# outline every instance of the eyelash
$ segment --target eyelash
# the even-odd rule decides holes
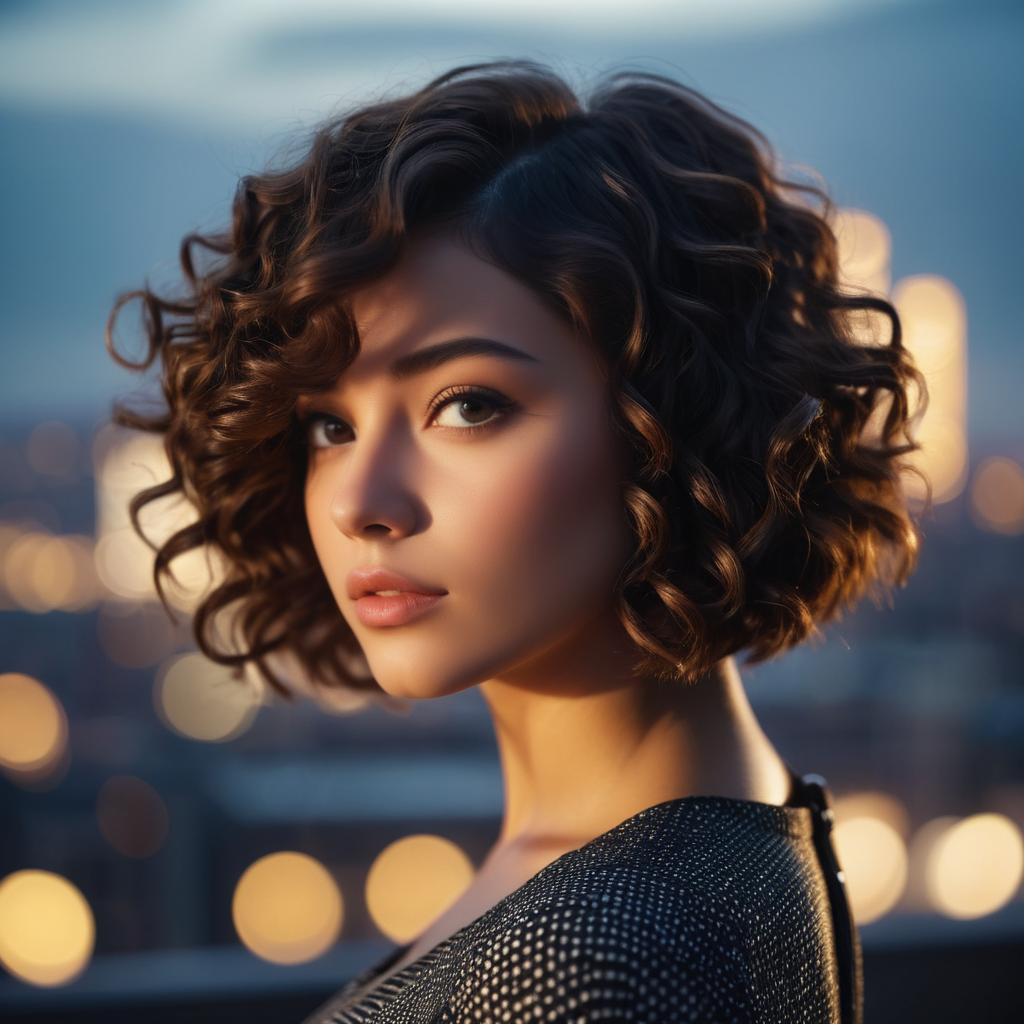
[[[461,427],[442,428],[464,433],[473,433],[490,428],[502,420],[515,405],[513,401],[495,391],[474,386],[456,385],[446,389],[437,395],[428,409],[428,415],[431,420],[446,406],[458,399],[472,398],[481,400],[498,414],[485,422]],[[313,425],[322,421],[345,422],[323,411],[311,410],[299,419],[299,425],[308,447],[314,450],[336,447],[341,445],[314,445],[309,442],[309,435]]]

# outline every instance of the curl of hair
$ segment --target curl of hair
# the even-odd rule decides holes
[[[322,389],[354,360],[359,342],[344,298],[394,265],[414,231],[444,229],[527,285],[604,354],[613,422],[632,459],[621,493],[636,545],[616,584],[615,611],[638,649],[637,673],[692,682],[723,657],[747,648],[747,663],[761,662],[801,642],[868,592],[876,601],[915,569],[920,537],[903,495],[904,457],[921,446],[909,438],[911,384],[926,407],[926,383],[901,341],[899,314],[885,298],[840,288],[833,202],[822,188],[779,178],[774,153],[762,133],[683,84],[651,72],[620,70],[606,75],[583,104],[557,74],[535,61],[506,59],[456,67],[401,98],[378,100],[320,123],[298,160],[239,180],[229,230],[185,236],[180,252],[185,294],[164,299],[147,287],[118,295],[106,327],[106,348],[120,365],[143,371],[159,357],[166,413],[150,417],[114,404],[114,423],[161,434],[173,477],[134,496],[129,511],[137,532],[142,505],[180,490],[196,508],[197,520],[155,549],[154,583],[166,606],[161,580],[173,558],[204,543],[221,549],[227,574],[194,611],[193,630],[201,651],[224,665],[251,663],[284,698],[294,696],[266,659],[276,653],[295,659],[318,685],[381,693],[371,675],[353,668],[362,652],[337,607],[313,549],[302,503],[306,453],[293,416],[297,394]],[[142,299],[148,348],[141,362],[128,361],[115,350],[112,329],[121,306]],[[211,634],[213,616],[238,601],[243,651],[219,650]],[[851,312],[879,313],[892,324],[888,343],[868,344],[853,335]],[[202,271],[192,256],[196,245],[220,256]],[[818,198],[821,211],[802,201],[799,192]]]

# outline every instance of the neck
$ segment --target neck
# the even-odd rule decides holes
[[[790,794],[787,768],[758,724],[732,657],[724,659],[695,684],[669,683],[630,677],[629,667],[636,650],[615,620],[536,661],[480,685],[492,716],[503,773],[505,806],[498,848],[571,850],[652,804],[687,795],[718,795],[782,805]]]

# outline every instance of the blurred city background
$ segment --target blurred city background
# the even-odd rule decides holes
[[[420,2],[380,0],[369,9],[319,0],[153,3],[8,1],[0,6],[0,207],[7,240],[0,290],[0,1000],[7,1020],[298,1020],[356,971],[416,934],[460,893],[497,834],[503,792],[488,714],[477,692],[395,708],[304,690],[294,705],[272,697],[253,675],[239,684],[195,651],[187,615],[217,566],[183,557],[173,624],[153,594],[148,550],[127,526],[127,497],[167,475],[159,441],[108,424],[113,399],[143,405],[157,385],[118,368],[104,352],[103,329],[115,294],[143,284],[173,289],[181,236],[225,224],[235,184],[324,116],[387,90],[401,92],[454,65],[506,55],[542,59],[582,89],[599,71],[628,65],[662,72],[693,86],[765,131],[788,167],[819,172],[835,200],[846,281],[891,296],[932,392],[919,463],[935,487],[918,572],[887,608],[868,604],[825,631],[826,641],[741,673],[761,723],[791,766],[825,776],[836,800],[835,840],[864,948],[867,1021],[1019,1020],[1024,939],[1024,583],[1024,347],[1018,341],[1023,6],[1013,2],[778,0],[774,3]],[[118,320],[121,351],[142,351],[137,303]],[[169,504],[150,523],[169,530],[188,512]]]

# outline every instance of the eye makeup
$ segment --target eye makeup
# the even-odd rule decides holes
[[[482,405],[494,413],[485,422],[471,423],[461,426],[441,425],[440,429],[466,434],[489,429],[495,426],[517,408],[517,403],[496,390],[473,385],[454,385],[445,389],[433,398],[427,410],[428,421],[432,421],[442,410],[460,403]],[[322,410],[310,409],[302,413],[296,421],[308,447],[315,450],[340,446],[335,444],[319,444],[314,442],[313,431],[322,424],[326,427],[332,424],[347,425],[343,420]]]

